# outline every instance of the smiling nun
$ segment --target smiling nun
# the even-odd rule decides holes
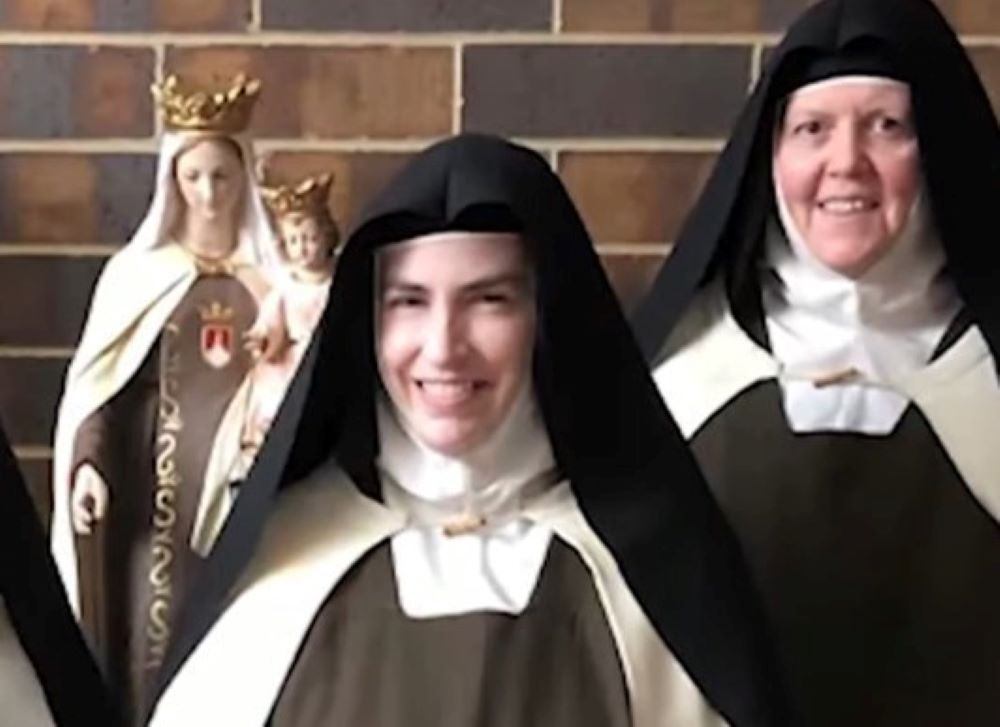
[[[188,642],[172,658],[183,665],[160,701],[152,725],[231,724],[279,727],[418,726],[449,727],[786,725],[770,644],[737,546],[656,390],[579,217],[549,164],[534,152],[488,136],[462,136],[437,144],[415,158],[377,199],[345,246],[317,338],[213,553],[184,635]],[[264,534],[244,571],[262,525]]]
[[[798,708],[809,725],[975,725],[995,723],[1000,706],[1000,434],[997,355],[1000,350],[1000,254],[994,217],[1000,194],[1000,134],[987,95],[958,39],[932,3],[924,0],[822,0],[804,14],[774,51],[704,192],[634,323],[660,390],[693,449],[723,510],[739,535],[767,609]]]

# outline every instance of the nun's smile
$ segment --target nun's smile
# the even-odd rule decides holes
[[[882,78],[843,77],[807,85],[792,94],[776,137],[774,160],[775,182],[796,227],[813,254],[827,267],[851,277],[861,276],[886,253],[903,229],[918,192],[920,175],[918,146],[911,119],[909,88],[901,82]]]
[[[386,391],[411,432],[429,447],[444,454],[460,456],[486,441],[504,420],[529,374],[535,324],[532,278],[521,238],[513,234],[449,232],[428,235],[388,246],[378,254],[380,278],[378,348],[379,369]]]

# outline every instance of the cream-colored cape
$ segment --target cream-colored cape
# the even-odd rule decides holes
[[[38,678],[19,641],[17,635],[9,621],[2,599],[0,599],[0,724],[21,727],[54,727],[54,722]]]
[[[996,437],[1000,414],[1000,387],[993,359],[979,329],[972,327],[938,359],[887,384],[912,401],[929,423],[971,492],[992,517],[1000,522],[1000,443]],[[781,376],[781,366],[767,351],[759,346],[737,325],[721,286],[712,286],[699,297],[668,342],[664,361],[656,367],[653,378],[686,439],[693,437],[712,415],[753,384]]]
[[[151,727],[189,727],[196,724],[254,726],[266,723],[303,641],[318,612],[337,583],[363,555],[405,527],[405,517],[360,494],[348,478],[332,461],[281,495],[260,547],[226,611],[189,658],[163,695],[154,712]],[[670,653],[626,585],[612,555],[587,524],[566,482],[527,505],[524,515],[548,527],[578,553],[592,575],[624,668],[635,727],[715,727],[725,724],[712,709],[676,659]]]
[[[75,612],[79,615],[79,589],[74,537],[70,509],[70,485],[73,451],[77,432],[86,418],[115,395],[133,377],[157,339],[170,316],[198,276],[195,259],[177,243],[170,243],[148,250],[125,249],[110,258],[96,285],[83,335],[68,369],[57,419],[54,448],[52,542],[53,554]],[[243,416],[230,405],[216,436],[216,448],[231,439],[239,439]],[[214,487],[217,480],[224,479],[224,472],[206,471],[203,490]],[[250,289],[259,293],[260,283],[244,279]]]

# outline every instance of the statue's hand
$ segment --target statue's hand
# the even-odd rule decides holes
[[[244,348],[249,351],[255,360],[261,358],[264,352],[268,347],[268,333],[265,327],[256,325],[244,332],[243,339]]]
[[[104,517],[107,511],[109,496],[108,486],[98,471],[90,463],[84,463],[78,469],[74,479],[71,497],[71,507],[74,530],[79,534],[86,535],[91,534],[93,525]]]
[[[266,327],[262,326],[255,326],[244,333],[244,346],[253,356],[255,360],[263,360],[267,362],[273,362],[281,358],[290,344],[287,334],[283,327],[277,326]]]

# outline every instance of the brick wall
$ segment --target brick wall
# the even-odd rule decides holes
[[[171,71],[199,81],[221,81],[240,69],[263,78],[264,93],[254,124],[259,147],[277,177],[330,169],[336,173],[334,206],[344,222],[408,156],[436,138],[461,130],[493,131],[514,137],[541,150],[564,178],[579,205],[626,306],[642,294],[705,176],[759,67],[762,52],[809,0],[0,0],[0,357],[0,413],[45,509],[53,416],[63,371],[79,332],[92,284],[104,258],[129,236],[150,199],[157,126],[148,95],[149,83]],[[938,0],[969,44],[996,101],[1000,104],[1000,0]]]

